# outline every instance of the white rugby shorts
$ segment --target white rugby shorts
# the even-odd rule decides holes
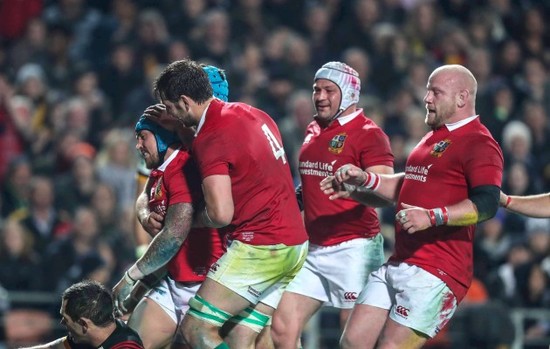
[[[364,286],[369,274],[381,266],[384,262],[383,238],[381,234],[371,238],[357,238],[331,246],[310,245],[308,255],[303,267],[294,279],[288,286],[286,291],[303,295],[323,302],[323,306],[330,306],[341,309],[351,309]]]
[[[358,297],[357,304],[365,304],[389,310],[389,317],[395,322],[425,334],[432,338],[443,328],[453,315],[457,307],[457,301],[455,296],[443,281],[432,274],[419,267],[403,263],[396,265],[385,264],[376,271],[370,274],[367,284]]]
[[[196,293],[202,283],[180,283],[175,281],[166,275],[153,289],[149,290],[145,296],[161,306],[161,307],[172,319],[178,325],[189,308],[189,301]]]

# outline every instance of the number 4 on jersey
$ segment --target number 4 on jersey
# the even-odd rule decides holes
[[[285,153],[284,149],[272,132],[268,127],[266,124],[262,124],[262,129],[268,140],[271,146],[274,155],[277,160],[282,158],[283,164],[286,164],[286,160]]]

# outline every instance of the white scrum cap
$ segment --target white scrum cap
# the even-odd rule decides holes
[[[331,81],[337,85],[340,89],[342,96],[340,104],[339,111],[335,116],[336,117],[351,105],[358,103],[360,94],[360,88],[361,84],[359,74],[352,68],[345,63],[333,61],[325,64],[316,72],[314,80],[315,81],[319,79],[325,79]]]

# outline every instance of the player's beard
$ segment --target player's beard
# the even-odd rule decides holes
[[[427,110],[425,121],[425,123],[433,129],[439,128],[449,121],[450,118],[455,114],[456,110],[456,106],[452,105],[440,105],[432,110]]]

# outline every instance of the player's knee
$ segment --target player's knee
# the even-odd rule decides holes
[[[271,337],[276,346],[278,346],[284,343],[293,342],[297,342],[299,334],[300,331],[296,322],[293,318],[288,319],[282,316],[276,312],[272,320],[271,331]]]
[[[190,343],[194,347],[201,341],[207,340],[214,337],[219,336],[219,331],[222,326],[232,315],[218,308],[205,300],[198,295],[195,295],[189,302],[190,307],[181,325],[181,332],[185,340]]]

